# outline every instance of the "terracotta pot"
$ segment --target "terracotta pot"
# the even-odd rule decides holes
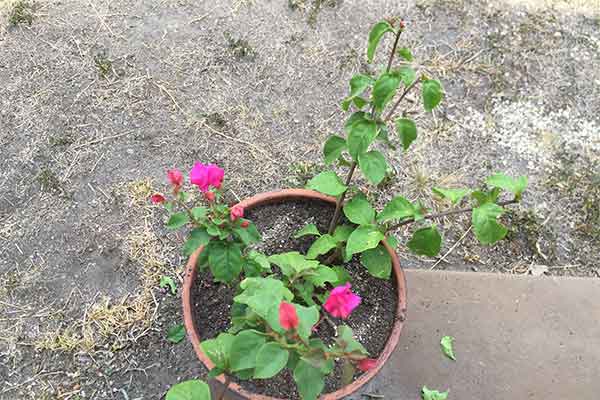
[[[393,274],[397,289],[397,306],[394,326],[385,347],[379,357],[376,366],[362,375],[358,379],[334,392],[325,394],[320,397],[321,400],[337,400],[349,395],[357,390],[377,374],[389,357],[398,343],[406,312],[406,286],[405,277],[397,255],[386,243],[382,243],[392,258]],[[208,357],[202,351],[200,346],[201,336],[196,327],[192,310],[191,292],[197,276],[196,261],[202,249],[201,247],[190,257],[186,267],[182,296],[185,327],[189,338],[200,361],[210,370],[215,366]],[[314,191],[302,189],[289,189],[258,194],[239,203],[247,210],[271,203],[281,203],[293,200],[314,200],[328,202],[335,205],[335,198],[324,195]],[[234,383],[230,383],[229,389],[246,398],[256,400],[282,400],[273,397],[251,393]],[[218,379],[223,384],[225,379],[222,374]]]

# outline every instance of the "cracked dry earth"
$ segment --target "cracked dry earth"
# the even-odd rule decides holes
[[[472,238],[467,217],[440,222],[445,236],[443,255],[460,242],[444,260],[414,258],[400,247],[404,267],[525,273],[544,270],[546,274],[598,277],[600,246],[600,6],[597,1],[449,1],[249,0],[201,2],[189,0],[39,1],[24,3],[32,23],[14,17],[15,0],[0,1],[0,381],[0,399],[158,399],[176,381],[204,374],[187,341],[173,346],[164,339],[166,330],[181,320],[180,298],[158,288],[159,276],[170,275],[179,283],[184,260],[178,250],[182,237],[163,230],[164,213],[148,205],[148,194],[163,188],[166,167],[189,168],[194,160],[214,161],[225,168],[230,201],[265,190],[300,185],[321,169],[320,146],[327,135],[342,128],[344,117],[337,106],[347,91],[347,80],[356,72],[373,70],[365,61],[364,48],[369,27],[382,16],[403,15],[409,24],[403,43],[414,48],[417,68],[439,78],[446,88],[445,104],[432,116],[416,113],[420,135],[410,152],[395,151],[389,156],[395,172],[385,184],[379,204],[398,192],[440,211],[446,205],[430,200],[430,187],[476,185],[494,170],[530,176],[530,185],[523,202],[504,217],[512,232],[497,247],[482,247]],[[359,179],[367,193],[375,190]],[[398,238],[405,239],[409,231],[399,231]],[[381,52],[375,63],[385,62]]]

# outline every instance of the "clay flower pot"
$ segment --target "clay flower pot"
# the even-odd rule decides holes
[[[405,277],[397,255],[386,243],[382,243],[392,258],[393,273],[392,279],[394,279],[397,290],[397,305],[394,325],[387,342],[374,367],[347,386],[341,388],[336,391],[322,395],[319,400],[338,400],[356,391],[376,375],[388,359],[398,343],[406,312],[406,286]],[[201,332],[197,329],[196,325],[202,326],[202,320],[195,324],[192,308],[191,292],[197,276],[196,261],[203,248],[199,248],[189,259],[185,271],[182,297],[185,327],[189,338],[200,361],[210,370],[215,366],[210,359],[204,354],[200,346],[201,338]],[[264,205],[274,203],[281,203],[294,200],[312,200],[328,202],[334,205],[336,201],[333,197],[326,196],[315,191],[302,189],[285,189],[287,190],[276,191],[259,194],[244,200],[238,204],[249,210]],[[256,400],[284,400],[268,396],[251,393],[232,382],[228,389],[246,398]],[[225,380],[224,374],[217,378],[222,384]]]

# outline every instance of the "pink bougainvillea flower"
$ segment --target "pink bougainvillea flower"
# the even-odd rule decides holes
[[[151,196],[151,202],[154,204],[160,204],[165,202],[166,200],[166,199],[162,194],[156,193]]]
[[[251,223],[247,220],[245,220],[239,225],[243,228],[247,228],[250,224]]]
[[[281,326],[286,330],[296,329],[299,324],[299,319],[297,315],[295,307],[292,304],[281,301],[279,308],[279,321]]]
[[[213,192],[209,191],[208,191],[204,193],[204,195],[205,199],[209,202],[211,202],[215,200],[215,194]]]
[[[218,189],[222,188],[221,187],[224,176],[224,170],[213,164],[209,164],[207,167],[208,171],[208,179],[209,185]]]
[[[183,184],[183,179],[184,181],[183,174],[177,169],[172,169],[167,172],[169,182],[175,187],[178,188],[182,186]]]
[[[366,358],[361,360],[357,363],[357,367],[362,371],[365,372],[373,368],[374,368],[377,363],[377,359]]]
[[[231,221],[234,221],[244,216],[244,209],[243,207],[239,205],[236,205],[232,207],[230,211],[230,217]]]
[[[190,172],[190,182],[195,185],[199,187],[202,192],[207,192],[210,187],[220,188],[221,187],[224,175],[224,171],[220,168],[213,164],[205,165],[199,162],[197,162],[194,166]]]
[[[331,292],[324,305],[325,310],[333,316],[338,318],[347,319],[353,310],[361,303],[361,297],[351,292],[351,287],[350,283],[346,283],[345,285],[334,288]]]

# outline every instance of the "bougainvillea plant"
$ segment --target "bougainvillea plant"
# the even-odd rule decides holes
[[[431,113],[445,97],[441,83],[411,68],[412,54],[407,48],[398,46],[406,25],[400,18],[380,21],[370,31],[367,52],[368,61],[373,62],[380,40],[388,35],[393,39],[392,51],[377,75],[359,74],[350,79],[350,94],[341,102],[341,110],[352,111],[344,126],[345,136],[332,135],[324,145],[325,163],[349,169],[343,182],[334,169],[320,173],[309,181],[307,187],[336,198],[336,207],[326,232],[320,232],[314,224],[303,226],[293,237],[312,236],[317,237],[305,255],[295,251],[267,256],[251,248],[261,237],[253,223],[243,218],[244,210],[239,206],[229,207],[223,203],[222,185],[224,173],[218,166],[197,163],[190,172],[189,181],[202,192],[204,206],[189,206],[191,195],[183,190],[184,178],[176,169],[168,172],[172,188],[172,200],[155,193],[152,202],[163,204],[171,214],[166,226],[172,229],[188,226],[190,230],[183,251],[188,256],[204,245],[198,261],[199,268],[209,267],[215,281],[238,285],[231,311],[231,329],[201,343],[201,348],[216,366],[208,374],[209,379],[226,373],[224,394],[232,376],[242,379],[270,379],[286,368],[290,370],[302,400],[315,400],[323,390],[326,376],[332,373],[336,362],[342,363],[343,383],[350,383],[357,369],[365,372],[378,364],[354,337],[351,328],[343,323],[361,302],[361,298],[353,292],[349,275],[340,264],[356,256],[372,275],[378,278],[389,278],[392,270],[391,258],[383,242],[394,248],[398,244],[391,233],[402,226],[413,223],[417,226],[406,246],[418,255],[435,256],[440,252],[442,238],[436,226],[428,221],[470,211],[474,234],[482,244],[493,244],[506,236],[507,230],[498,220],[506,205],[518,202],[527,184],[526,177],[514,179],[502,174],[496,174],[488,178],[484,189],[433,188],[433,194],[457,206],[468,198],[474,203],[469,207],[432,215],[418,202],[396,195],[378,212],[365,194],[351,184],[356,172],[360,171],[370,184],[377,185],[383,181],[388,171],[388,164],[381,148],[394,149],[391,126],[405,152],[417,138],[417,127],[406,111],[397,115],[409,93],[419,90],[424,110]],[[208,385],[193,379],[173,386],[166,396],[167,400],[205,400],[210,398]],[[337,335],[329,340],[317,337],[314,330],[324,321],[333,326]],[[502,189],[512,193],[512,198],[499,202]],[[393,65],[396,55],[404,60],[398,68]],[[342,212],[349,223],[340,223]],[[337,327],[330,317],[342,322]]]
[[[254,224],[250,221],[244,218],[244,209],[238,205],[230,207],[223,203],[222,186],[225,172],[216,165],[196,163],[189,173],[189,183],[196,187],[202,195],[204,204],[191,207],[192,195],[184,189],[184,178],[182,173],[175,169],[168,171],[168,178],[171,185],[171,197],[158,193],[153,195],[150,200],[156,204],[163,204],[170,213],[166,226],[173,230],[189,226],[189,233],[183,247],[184,256],[189,256],[200,247],[205,246],[198,261],[200,270],[208,266],[216,282],[233,283],[243,271],[246,277],[259,275],[266,264],[267,268],[266,256],[253,250],[247,251],[249,245],[259,242],[261,238]]]
[[[392,248],[398,244],[390,233],[402,226],[413,223],[417,226],[407,244],[410,250],[419,255],[436,256],[441,249],[442,237],[436,226],[428,221],[464,212],[471,212],[474,235],[483,244],[492,244],[504,238],[508,230],[496,219],[505,212],[503,206],[518,202],[527,184],[526,176],[514,179],[502,174],[491,175],[486,182],[488,188],[475,190],[466,189],[432,188],[435,195],[457,205],[469,197],[474,204],[470,207],[432,215],[418,202],[413,202],[400,195],[394,197],[378,212],[364,193],[351,185],[357,170],[373,185],[379,185],[386,176],[389,167],[385,155],[376,148],[394,148],[390,138],[390,124],[405,152],[417,138],[417,125],[406,113],[400,113],[402,103],[409,93],[420,89],[422,105],[427,113],[438,107],[444,96],[443,89],[440,82],[414,70],[409,63],[414,59],[409,49],[398,47],[399,39],[405,28],[402,20],[384,20],[374,26],[369,35],[367,58],[371,63],[381,38],[388,34],[393,37],[393,46],[386,65],[378,75],[357,74],[350,79],[350,94],[341,104],[343,111],[354,109],[344,126],[345,137],[333,135],[325,142],[323,150],[325,163],[349,168],[343,181],[333,169],[318,174],[308,182],[307,187],[337,198],[336,207],[327,232],[320,233],[314,225],[305,226],[297,233],[318,236],[307,253],[318,256],[334,252],[325,263],[329,264],[341,257],[344,261],[348,261],[355,255],[360,255],[360,261],[374,277],[389,278],[391,271],[391,258],[381,242],[385,239]],[[499,202],[501,190],[512,192],[513,198]],[[396,54],[403,59],[402,65],[394,69],[393,64]],[[352,225],[340,225],[340,216],[342,212]],[[347,202],[350,193],[354,193]]]

